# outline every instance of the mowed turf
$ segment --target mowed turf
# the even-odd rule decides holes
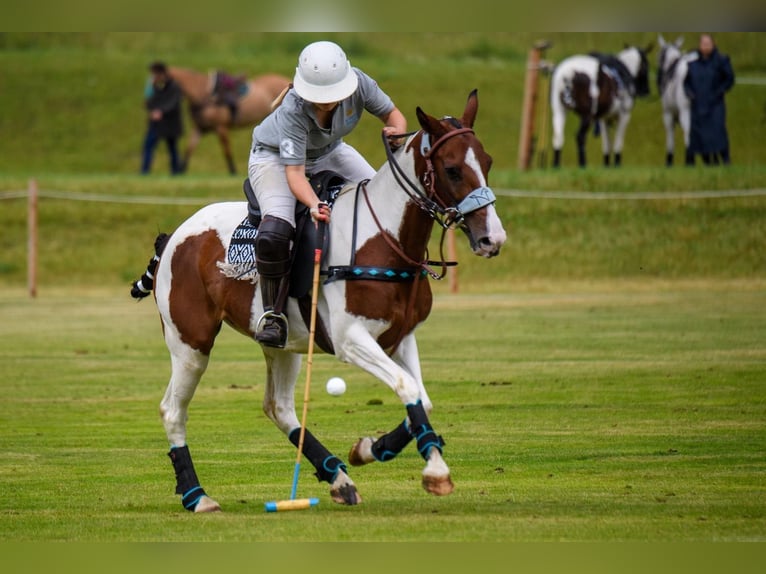
[[[766,540],[766,389],[763,384],[766,373],[766,291],[761,280],[720,280],[674,282],[603,280],[599,282],[525,285],[503,294],[438,296],[432,317],[418,331],[423,370],[435,410],[431,420],[443,438],[456,489],[451,497],[433,498],[419,486],[423,462],[411,446],[396,461],[350,470],[365,502],[354,509],[331,503],[326,484],[315,481],[307,462],[300,473],[299,496],[318,496],[322,502],[311,511],[265,514],[263,502],[289,497],[295,450],[260,411],[265,368],[257,345],[224,327],[208,371],[192,404],[188,439],[203,486],[223,505],[224,513],[196,517],[180,507],[158,408],[169,374],[169,363],[153,301],[132,302],[126,289],[46,289],[37,300],[29,300],[19,288],[0,291],[0,483],[0,540],[78,541],[362,541],[673,541]],[[357,437],[392,429],[405,413],[390,389],[361,371],[323,355],[315,359],[309,420],[310,429],[343,459]],[[335,398],[324,392],[324,382],[333,374],[346,378],[346,394]],[[300,402],[305,374],[301,372],[296,395]]]

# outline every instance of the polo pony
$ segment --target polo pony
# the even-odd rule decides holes
[[[593,52],[588,55],[573,55],[557,64],[552,75],[550,93],[553,135],[554,167],[559,167],[561,162],[561,152],[564,142],[564,130],[567,110],[573,110],[580,118],[580,125],[576,137],[578,149],[578,165],[585,168],[586,162],[585,143],[588,130],[595,121],[601,137],[604,165],[610,165],[612,153],[615,167],[621,164],[625,132],[630,119],[636,97],[649,95],[649,72],[647,54],[652,48],[651,43],[647,48],[627,47],[615,56]],[[616,120],[617,124],[614,133],[614,139],[610,140],[607,127]]]
[[[663,123],[666,134],[666,166],[672,166],[674,162],[675,142],[675,125],[680,124],[683,135],[685,147],[688,148],[691,123],[691,102],[684,90],[684,80],[686,76],[689,62],[696,56],[695,52],[684,54],[680,49],[683,42],[683,37],[679,37],[673,42],[666,42],[664,38],[660,33],[659,38],[659,48],[657,82],[662,104]]]
[[[187,170],[193,153],[205,133],[215,132],[218,136],[229,172],[236,173],[229,137],[229,129],[247,128],[251,129],[271,112],[273,102],[291,82],[289,78],[276,74],[267,74],[248,79],[242,76],[234,76],[218,71],[207,73],[180,67],[169,67],[169,74],[177,82],[189,104],[189,112],[193,127],[183,158],[183,170]]]
[[[507,236],[494,206],[495,197],[487,181],[492,160],[473,130],[479,101],[475,89],[469,96],[462,117],[437,119],[416,108],[420,130],[401,136],[402,146],[395,151],[386,145],[388,159],[370,181],[341,185],[332,199],[332,221],[328,226],[322,273],[327,277],[318,291],[316,326],[318,347],[345,362],[354,364],[387,384],[405,407],[407,417],[392,431],[378,438],[364,437],[352,446],[348,458],[352,466],[391,460],[413,440],[425,463],[421,480],[426,492],[447,496],[454,488],[443,454],[444,442],[428,421],[432,406],[421,372],[415,329],[428,317],[433,303],[429,277],[443,277],[445,261],[428,262],[427,248],[435,222],[444,230],[454,226],[465,233],[475,254],[487,258],[497,256]],[[247,202],[209,204],[185,221],[168,238],[158,237],[155,256],[138,285],[148,295],[146,281],[154,274],[154,293],[171,359],[171,376],[160,409],[176,477],[176,493],[181,495],[184,507],[197,513],[221,509],[200,485],[188,447],[186,422],[190,402],[208,363],[216,336],[224,321],[252,340],[263,312],[257,279],[247,280],[227,271],[227,257],[233,232],[248,218]],[[285,349],[262,346],[267,371],[263,411],[296,447],[301,427],[295,411],[294,392],[303,354],[308,352],[309,329],[304,304],[310,293],[291,294],[286,307],[291,324]],[[327,450],[307,428],[302,452],[315,468],[317,478],[330,484],[330,496],[335,502],[352,506],[362,501],[344,461]]]

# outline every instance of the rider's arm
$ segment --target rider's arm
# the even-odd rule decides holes
[[[329,221],[330,212],[326,204],[322,204],[306,178],[305,165],[286,165],[285,168],[286,177],[289,188],[298,201],[310,208],[311,212],[313,218],[327,222]],[[320,210],[320,203],[322,207]]]
[[[395,106],[390,112],[378,117],[385,125],[383,129],[384,134],[388,136],[405,133],[407,129],[407,124],[406,119],[402,113]]]

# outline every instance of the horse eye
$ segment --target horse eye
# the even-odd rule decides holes
[[[446,167],[445,170],[449,179],[456,182],[462,180],[462,175],[461,170],[457,167]]]

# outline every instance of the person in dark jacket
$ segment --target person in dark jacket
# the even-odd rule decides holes
[[[170,170],[172,174],[180,174],[182,170],[178,154],[178,141],[183,132],[183,126],[181,110],[182,92],[178,85],[170,76],[166,65],[161,62],[155,62],[149,67],[152,77],[152,82],[147,87],[145,104],[149,115],[147,131],[143,147],[143,157],[141,171],[144,175],[150,172],[154,151],[161,138],[165,140],[170,158]]]
[[[726,113],[724,95],[734,84],[734,73],[728,56],[719,52],[711,35],[705,33],[700,37],[697,58],[689,63],[684,85],[685,92],[691,101],[691,127],[686,158],[687,165],[693,165],[695,155],[700,154],[705,164],[718,163],[719,159],[725,164],[730,164],[729,142],[726,126]]]

